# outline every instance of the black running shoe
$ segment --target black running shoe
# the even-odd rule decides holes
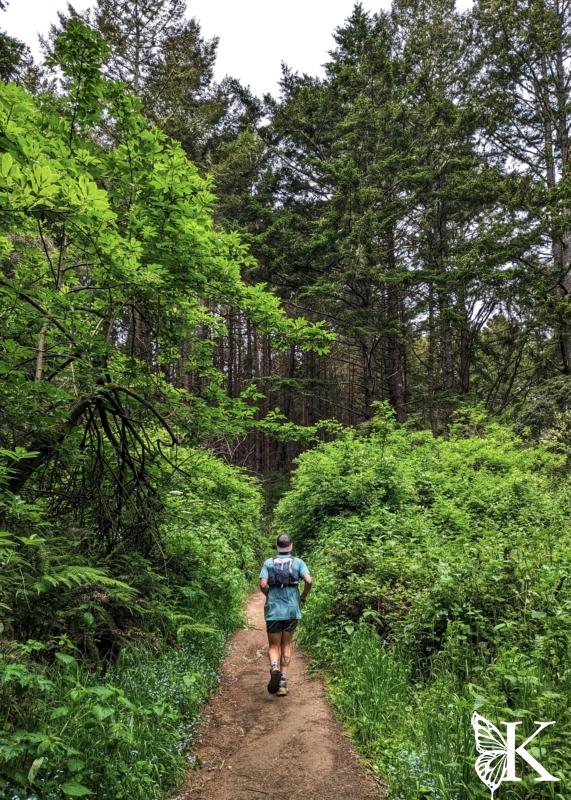
[[[270,680],[267,687],[268,692],[272,694],[276,694],[279,688],[280,684],[281,676],[281,671],[276,668],[271,670],[271,675]]]

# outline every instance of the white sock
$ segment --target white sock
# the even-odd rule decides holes
[[[270,665],[270,671],[272,671],[275,669],[279,669],[279,666],[278,661],[272,661]]]
[[[287,682],[288,674],[286,670],[286,672],[282,671],[281,674],[281,681],[283,682]]]

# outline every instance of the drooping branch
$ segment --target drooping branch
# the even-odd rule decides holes
[[[150,412],[161,424],[169,434],[172,446],[178,443],[178,438],[170,424],[152,403],[126,387],[109,382],[92,394],[81,398],[72,408],[68,417],[49,438],[41,438],[26,445],[26,449],[35,455],[21,461],[13,470],[7,488],[14,493],[18,493],[34,473],[54,456],[65,439],[77,426],[85,412],[92,416],[96,413],[106,437],[115,450],[125,459],[136,477],[145,471],[145,453],[150,451],[151,446],[143,440],[137,427],[129,417],[117,397],[117,393],[122,393],[130,397]],[[108,413],[121,420],[123,431],[128,433],[141,449],[141,464],[135,464],[129,451],[128,443],[123,435],[120,442],[112,430],[109,422]],[[95,430],[99,436],[99,428],[95,425]]]

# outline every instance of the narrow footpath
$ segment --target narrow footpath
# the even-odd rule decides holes
[[[294,800],[378,800],[384,797],[381,785],[359,761],[338,722],[333,717],[320,681],[308,674],[304,657],[295,648],[289,671],[290,694],[282,699],[271,695],[266,690],[269,675],[266,648],[267,642],[263,617],[264,596],[257,594],[251,597],[247,606],[248,628],[237,632],[233,637],[224,666],[220,689],[205,708],[195,750],[200,767],[189,771],[186,785],[174,800],[262,800],[264,796]]]

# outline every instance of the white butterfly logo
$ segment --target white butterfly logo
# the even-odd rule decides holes
[[[492,800],[496,790],[507,776],[507,765],[508,747],[504,737],[497,727],[474,711],[471,719],[471,723],[474,730],[477,752],[480,754],[475,763],[475,768],[479,778],[490,789]]]

